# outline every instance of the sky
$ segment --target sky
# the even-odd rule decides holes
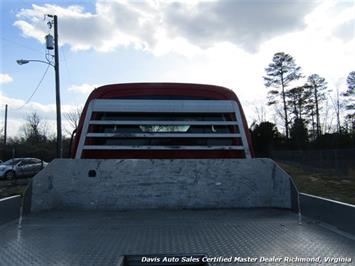
[[[355,0],[211,0],[180,1],[168,0],[109,0],[74,1],[58,0],[54,1],[2,0],[0,4],[0,34],[1,40],[0,61],[0,130],[4,122],[4,107],[8,103],[8,136],[21,136],[21,127],[29,114],[36,112],[47,124],[51,134],[55,134],[55,101],[54,70],[45,64],[33,62],[25,65],[17,65],[16,59],[46,60],[45,35],[54,33],[48,28],[46,14],[58,15],[60,77],[63,133],[67,135],[70,130],[65,113],[72,112],[84,105],[87,97],[94,88],[105,84],[133,82],[188,82],[226,86],[236,92],[243,106],[249,125],[263,113],[267,119],[279,123],[271,107],[266,107],[260,112],[266,104],[267,89],[264,85],[265,68],[271,61],[274,54],[281,51],[292,55],[305,76],[316,73],[325,78],[331,91],[328,98],[333,99],[337,88],[340,92],[346,90],[346,78],[349,72],[355,71]],[[45,72],[42,83],[37,87]]]

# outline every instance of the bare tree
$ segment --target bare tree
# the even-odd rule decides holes
[[[340,133],[341,129],[341,126],[340,115],[343,110],[344,106],[343,100],[340,97],[339,93],[339,89],[337,86],[336,91],[336,97],[334,100],[333,98],[330,94],[329,97],[333,106],[336,116],[337,129],[337,133]]]
[[[307,85],[306,87],[310,90],[310,94],[312,101],[314,105],[316,124],[316,129],[317,137],[319,137],[321,133],[320,116],[321,103],[326,99],[325,94],[325,92],[327,88],[327,83],[325,79],[326,78],[321,77],[317,74],[313,74],[308,77],[307,81]]]
[[[266,121],[266,111],[264,106],[255,106],[255,113],[256,111],[257,118],[256,122],[259,124]]]
[[[65,129],[66,131],[69,135],[73,133],[72,132],[78,128],[80,117],[82,113],[83,108],[82,106],[78,106],[76,109],[70,112],[64,114],[65,117],[69,124],[70,128],[69,130],[67,129]]]
[[[331,107],[328,100],[326,100],[324,105],[323,120],[323,122],[321,126],[323,128],[324,132],[324,133],[328,133],[335,132],[338,130],[338,126],[337,129],[334,129],[333,125],[334,115],[330,107]],[[336,113],[336,110],[335,111]],[[337,121],[338,123],[338,120]]]
[[[26,141],[33,143],[45,142],[48,138],[47,137],[47,124],[41,120],[40,116],[35,112],[33,112],[26,117],[26,124],[22,127],[24,135]]]
[[[5,140],[4,127],[0,127],[0,144],[5,144]]]

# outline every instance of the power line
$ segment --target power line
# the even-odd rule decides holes
[[[70,83],[73,84],[70,72],[68,66],[65,53],[63,48],[61,47],[60,46],[60,50],[63,56],[63,58],[64,60],[67,73],[67,74],[69,78]]]
[[[36,49],[22,44],[18,42],[4,37],[0,35],[2,40],[6,41],[10,43],[12,43],[18,46],[34,51],[38,52],[39,51],[41,50],[37,49]]]
[[[43,75],[35,89],[31,95],[22,106],[14,110],[19,110],[23,108],[25,105],[29,103],[29,102],[32,98],[36,92],[38,90],[46,75],[50,66],[51,65],[48,65]]]

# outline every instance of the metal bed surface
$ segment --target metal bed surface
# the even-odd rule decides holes
[[[148,210],[111,212],[93,211],[53,211],[36,213],[23,217],[22,228],[18,230],[18,222],[14,221],[0,226],[0,265],[117,265],[121,255],[160,254],[206,254],[210,257],[217,256],[250,257],[319,257],[344,257],[355,259],[355,237],[337,232],[308,219],[303,219],[302,224],[298,224],[298,215],[287,210],[275,209],[224,209],[220,210]],[[272,263],[276,265],[285,263]],[[215,265],[225,265],[220,263]]]

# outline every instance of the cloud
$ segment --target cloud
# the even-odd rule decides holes
[[[86,12],[82,6],[74,5],[63,7],[51,4],[35,5],[28,9],[22,9],[17,15],[18,20],[13,24],[22,31],[24,36],[36,38],[43,43],[48,30],[46,25],[43,21],[43,14],[57,14],[59,18],[59,25],[60,43],[69,45],[74,50],[85,50],[92,49],[105,52],[114,50],[116,47],[132,45],[138,49],[148,50],[156,54],[173,51],[177,52],[182,51],[180,44],[194,46],[204,49],[220,42],[230,42],[250,52],[256,51],[262,42],[277,35],[304,28],[304,16],[311,11],[316,2],[299,0],[291,1],[264,1],[260,0],[250,1],[239,0],[231,1],[138,1],[119,0],[113,1],[97,0],[95,12]]]
[[[336,28],[334,32],[334,35],[339,38],[347,42],[351,40],[355,37],[355,19],[351,20],[349,20],[343,23]]]
[[[98,51],[104,52],[111,51],[118,46],[127,46],[131,44],[137,47],[143,48],[149,44],[154,42],[151,36],[154,29],[155,19],[148,18],[151,9],[141,10],[139,8],[145,9],[150,6],[146,3],[139,5],[123,1],[104,1],[98,0],[96,4],[96,13],[85,12],[83,7],[76,5],[65,7],[50,4],[38,5],[33,4],[31,9],[22,9],[17,15],[18,20],[13,24],[21,30],[24,36],[28,37],[32,37],[43,43],[44,37],[48,32],[47,26],[43,21],[44,14],[54,14],[58,15],[59,41],[61,45],[66,44],[70,45],[72,50],[87,50],[92,48]]]
[[[165,14],[165,19],[170,30],[168,34],[183,36],[192,42],[202,47],[208,47],[218,42],[225,41],[233,43],[248,51],[254,51],[258,49],[262,41],[269,39],[277,35],[304,28],[305,25],[303,19],[305,15],[311,11],[314,6],[314,1],[261,1],[263,0],[249,1],[238,0],[234,1],[204,1],[192,6],[185,5],[179,2],[174,3],[168,6]]]
[[[0,73],[0,84],[5,84],[9,83],[13,81],[13,78],[8,74],[6,74]]]
[[[96,84],[83,84],[79,85],[73,85],[68,88],[68,91],[71,91],[82,94],[87,95],[93,91],[94,89],[98,87],[98,85]]]

